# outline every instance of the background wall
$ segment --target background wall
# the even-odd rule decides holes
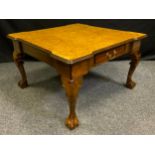
[[[7,34],[16,32],[33,30],[58,26],[74,23],[78,22],[92,25],[97,26],[111,28],[123,30],[135,31],[144,33],[148,34],[149,37],[142,41],[142,50],[141,48],[142,54],[142,58],[148,60],[155,60],[155,20],[111,20],[113,19],[107,20],[96,20],[98,19],[93,20],[83,19],[85,20],[78,19],[66,20],[56,20],[50,19],[46,20],[40,19],[42,20],[38,20],[32,19],[34,20],[24,19],[20,20],[14,19],[11,20],[7,19],[6,20],[2,19],[0,21],[0,62],[7,62],[12,61],[12,54],[13,50],[12,43],[9,39],[6,38]],[[130,58],[127,56],[123,57],[118,59],[124,60]],[[32,60],[32,58],[28,56],[26,56],[27,61],[28,60]]]

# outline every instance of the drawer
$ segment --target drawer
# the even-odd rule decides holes
[[[116,48],[114,48],[110,50],[105,51],[101,53],[96,54],[94,60],[95,58],[95,64],[101,63],[114,59],[123,55],[129,52],[129,45],[122,45],[124,46],[120,46]]]

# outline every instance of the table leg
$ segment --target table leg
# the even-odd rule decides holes
[[[135,52],[131,54],[131,58],[130,67],[128,74],[126,85],[127,88],[132,89],[134,88],[136,84],[132,79],[133,74],[140,60],[141,54],[139,51],[137,52]]]
[[[18,86],[22,88],[26,88],[28,86],[27,79],[25,71],[23,64],[24,63],[23,60],[23,53],[21,53],[14,51],[13,56],[14,61],[17,67],[18,68],[22,78],[21,79],[18,83]]]
[[[66,120],[66,125],[69,129],[73,129],[79,125],[79,123],[76,113],[75,108],[76,110],[76,101],[78,94],[80,88],[82,83],[82,78],[70,79],[62,76],[61,78],[64,89],[65,87],[66,94],[68,98],[69,106],[69,110],[70,112],[68,118]]]

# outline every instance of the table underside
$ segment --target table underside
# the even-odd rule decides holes
[[[101,51],[92,55],[89,57],[70,64],[64,62],[59,59],[52,56],[48,53],[41,49],[26,43],[17,40],[13,40],[14,48],[14,52],[13,54],[14,60],[19,70],[21,75],[21,79],[18,84],[21,88],[26,88],[28,85],[26,74],[23,64],[23,54],[25,53],[41,61],[45,62],[55,68],[60,75],[61,77],[62,84],[65,89],[69,104],[69,114],[66,120],[66,125],[71,129],[73,129],[79,125],[78,116],[77,118],[76,111],[76,101],[80,87],[81,87],[84,75],[85,75],[89,72],[91,68],[102,63],[104,63],[110,60],[114,59],[123,55],[128,54],[131,56],[131,65],[128,74],[127,78],[126,87],[131,89],[134,88],[134,87],[136,83],[132,80],[132,76],[139,62],[140,58],[140,50],[141,40],[134,41],[126,43],[122,45],[118,45],[117,47],[110,48],[104,51]]]

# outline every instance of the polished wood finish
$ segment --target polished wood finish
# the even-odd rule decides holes
[[[137,41],[133,43],[131,53],[130,52],[131,58],[130,67],[127,78],[126,87],[130,89],[133,89],[135,87],[136,83],[132,80],[132,76],[140,60],[141,55],[140,50],[140,46],[141,42],[139,41]]]
[[[25,71],[23,64],[24,64],[23,59],[23,55],[25,54],[21,51],[20,47],[21,49],[20,43],[16,41],[13,41],[14,48],[13,57],[15,63],[17,67],[18,68],[21,75],[21,79],[18,83],[18,85],[22,88],[26,88],[28,86],[27,79]]]
[[[23,54],[25,53],[42,61],[45,62],[56,69],[56,71],[60,74],[61,78],[62,84],[66,92],[66,95],[68,99],[69,105],[69,115],[66,120],[65,122],[66,126],[70,129],[73,129],[79,125],[79,123],[77,115],[75,110],[76,106],[76,102],[79,90],[81,86],[83,78],[83,76],[87,74],[91,68],[106,62],[110,60],[112,60],[125,54],[127,54],[131,55],[131,64],[128,75],[126,85],[126,87],[131,88],[129,89],[134,88],[135,84],[136,83],[132,80],[132,76],[137,66],[140,59],[140,40],[124,44],[115,48],[109,49],[106,51],[100,52],[95,54],[93,58],[89,58],[73,64],[68,64],[61,61],[53,58],[47,53],[37,48],[16,40],[13,41],[14,45],[14,50],[13,57],[14,55],[14,60],[20,72],[22,78],[21,79],[18,84],[22,88],[28,87],[26,75],[23,64]]]
[[[95,54],[112,49],[125,44],[136,40],[140,40],[146,37],[146,35],[141,33],[124,31],[98,27],[84,24],[76,23],[74,24],[45,29],[35,31],[23,32],[10,34],[7,36],[11,39],[15,39],[30,45],[47,53],[52,57],[65,63],[70,64],[74,64],[74,63],[94,57]]]
[[[121,56],[130,52],[131,43],[127,43],[129,44],[126,44],[119,46],[115,48],[113,48],[109,50],[108,50],[105,52],[101,52],[97,54],[96,54],[94,58],[95,58],[95,64],[98,64],[111,60]]]
[[[28,86],[27,79],[23,64],[23,54],[25,53],[41,61],[45,62],[56,69],[56,71],[60,74],[63,87],[64,87],[69,104],[69,114],[65,122],[66,126],[70,129],[73,129],[79,125],[78,116],[77,118],[76,109],[76,102],[79,91],[82,84],[83,78],[90,70],[91,68],[101,64],[119,57],[123,55],[128,54],[131,56],[131,60],[130,67],[127,78],[126,87],[131,89],[135,87],[135,83],[132,79],[133,74],[140,60],[140,49],[141,39],[145,37],[140,36],[142,37],[134,39],[133,39],[116,44],[113,45],[103,49],[104,50],[99,50],[93,53],[91,56],[78,58],[74,61],[63,60],[59,58],[56,56],[52,55],[44,49],[22,40],[14,38],[11,38],[13,41],[14,48],[13,57],[21,75],[21,79],[19,83],[18,83],[21,88],[24,88]]]
[[[66,120],[66,126],[70,128],[70,129],[74,129],[75,127],[79,125],[79,123],[75,110],[76,105],[76,101],[78,94],[80,88],[83,80],[82,77],[74,78],[67,78],[63,76],[61,78],[64,89],[65,87],[67,98],[68,96],[69,108],[69,112],[70,110],[68,118]]]

